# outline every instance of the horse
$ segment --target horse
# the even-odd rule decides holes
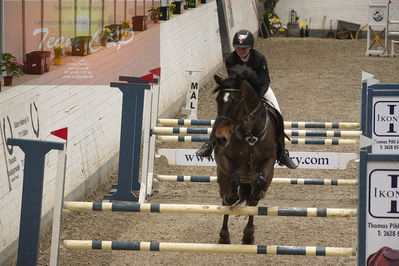
[[[264,196],[272,181],[278,148],[276,139],[278,126],[283,126],[282,121],[278,123],[279,112],[260,99],[250,81],[256,78],[256,74],[249,68],[245,66],[237,66],[233,68],[233,74],[224,79],[217,75],[213,76],[218,85],[212,93],[217,93],[216,101],[217,105],[217,114],[214,127],[214,138],[215,146],[214,151],[217,168],[217,178],[222,204],[226,206],[239,205],[246,201],[246,206],[256,206]],[[249,216],[248,222],[243,232],[242,244],[254,244],[254,216]],[[220,231],[219,244],[230,244],[230,236],[228,228],[229,215],[224,215],[222,227]]]

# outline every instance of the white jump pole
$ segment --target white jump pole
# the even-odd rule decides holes
[[[50,261],[49,266],[58,266],[59,246],[61,233],[61,229],[62,213],[64,196],[65,176],[66,170],[67,152],[67,148],[65,143],[64,150],[58,151],[57,171],[55,187],[55,195],[53,216],[52,229],[52,233],[50,253]]]

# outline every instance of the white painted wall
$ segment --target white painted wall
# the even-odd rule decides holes
[[[190,9],[181,15],[177,15],[167,22],[161,22],[161,50],[160,54],[162,71],[161,86],[160,109],[161,113],[170,107],[174,106],[176,113],[180,106],[174,105],[179,98],[185,100],[185,95],[189,89],[186,70],[196,70],[203,71],[198,73],[200,80],[221,64],[223,60],[218,22],[216,1],[212,1],[202,5],[198,8]],[[225,0],[229,25],[229,33],[231,41],[236,31],[242,29],[247,29],[256,32],[258,28],[254,9],[252,5],[252,0]],[[201,91],[198,96],[201,97]],[[233,17],[231,21],[231,14]]]
[[[227,9],[229,10],[229,2],[231,2],[232,14],[234,24],[232,25],[230,17],[228,19],[230,30],[230,37],[232,41],[234,34],[238,31],[242,29],[246,29],[250,31],[255,34],[258,30],[258,25],[257,18],[254,7],[255,0],[244,0],[236,1],[230,0],[232,1],[226,1]],[[228,17],[230,15],[229,11],[227,13]]]
[[[175,104],[176,100],[184,96],[189,89],[188,79],[186,79],[186,70],[197,71],[203,71],[198,73],[200,80],[210,71],[217,67],[222,61],[222,55],[218,21],[216,1],[212,1],[197,8],[187,10],[181,15],[176,15],[168,21],[162,21],[160,31],[161,49],[160,47],[161,77],[161,86],[160,109],[161,113],[171,106]],[[175,106],[175,114],[181,106]]]
[[[326,30],[330,28],[330,19],[333,19],[332,28],[336,30],[337,20],[342,20],[359,24],[363,26],[368,23],[369,3],[378,4],[386,4],[389,0],[336,0],[332,1],[318,0],[280,0],[276,6],[275,11],[285,25],[289,20],[289,11],[294,9],[302,22],[311,18],[311,29],[324,29]],[[390,17],[393,19],[399,20],[399,1],[393,0],[391,6],[391,12]],[[323,26],[323,16],[326,16],[326,20]]]

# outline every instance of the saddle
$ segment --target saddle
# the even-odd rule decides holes
[[[399,265],[399,250],[395,250],[385,246],[385,247],[380,248],[379,250],[372,254],[367,258],[367,266],[395,266]]]
[[[282,116],[278,110],[274,108],[275,107],[271,104],[264,98],[260,98],[261,101],[269,113],[271,118],[273,121],[276,127],[276,138],[277,142],[281,141],[282,138],[284,142],[284,138],[280,137],[283,136],[290,140],[290,139],[284,132],[284,121]]]

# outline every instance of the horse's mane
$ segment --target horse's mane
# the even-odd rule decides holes
[[[222,82],[219,87],[214,90],[214,92],[216,92],[222,89],[227,88],[240,88],[240,85],[242,80],[246,80],[251,84],[254,89],[257,89],[261,87],[261,85],[257,76],[256,72],[254,71],[250,68],[244,65],[234,65],[234,66],[228,69],[229,76],[225,79]]]
[[[245,65],[234,65],[231,69],[230,67],[229,73],[232,73],[228,76],[230,76],[236,79],[239,78],[246,80],[252,84],[253,83],[257,83],[258,79],[256,72],[254,71],[249,67]]]

